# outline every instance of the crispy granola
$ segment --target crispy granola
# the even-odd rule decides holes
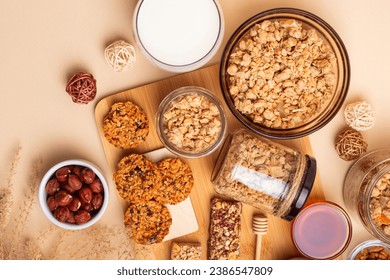
[[[161,181],[155,195],[154,194],[154,199],[159,202],[165,204],[176,204],[185,200],[189,195],[191,191],[194,184],[194,179],[192,173],[192,171],[187,163],[182,160],[178,158],[166,158],[157,163],[157,168],[160,173]]]
[[[139,144],[144,141],[149,132],[149,122],[147,117],[143,110],[138,106],[129,101],[125,102],[118,102],[113,104],[104,119],[103,124],[103,131],[107,140],[116,147],[128,149],[136,147]]]
[[[162,242],[165,237],[169,232],[170,227],[172,223],[172,218],[168,209],[164,205],[152,200],[136,204],[130,204],[125,214],[124,223],[127,231],[131,239],[140,244],[153,244]]]
[[[371,193],[370,201],[369,206],[370,215],[374,222],[377,228],[382,231],[385,235],[390,236],[390,172],[388,172],[380,179],[374,187]]]
[[[208,259],[213,260],[235,260],[239,258],[240,250],[241,215],[242,209],[242,205],[240,202],[232,201],[228,201],[218,198],[213,198],[211,202],[210,227],[210,232],[208,244],[209,248],[209,252]]]
[[[390,260],[390,255],[388,249],[385,248],[381,246],[373,246],[364,249],[357,254],[354,259],[355,260]]]
[[[314,29],[305,29],[300,21],[289,19],[281,19],[279,20],[266,20],[253,26],[238,42],[229,56],[227,71],[228,87],[236,109],[255,123],[266,127],[286,129],[296,127],[303,124],[317,115],[332,96],[337,79],[336,65],[337,60],[332,49]]]
[[[133,203],[145,202],[153,198],[156,193],[156,191],[161,183],[160,175],[154,163],[149,160],[144,156],[139,154],[131,154],[124,157],[118,162],[117,170],[114,174],[113,178],[120,196],[125,199]]]
[[[195,94],[187,94],[173,100],[168,108],[163,114],[163,132],[171,143],[177,148],[181,150],[194,153],[204,151],[214,144],[220,135],[222,129],[221,116],[218,108],[210,99],[203,95],[194,93]]]
[[[201,254],[202,252],[200,243],[181,243],[173,242],[171,248],[171,260],[201,260]]]

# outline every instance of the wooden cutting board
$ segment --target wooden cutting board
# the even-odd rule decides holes
[[[219,82],[219,65],[213,65],[199,70],[179,75],[112,95],[100,100],[95,109],[95,120],[103,145],[107,160],[112,172],[116,171],[116,165],[120,158],[130,153],[144,153],[156,150],[163,147],[156,132],[155,115],[159,104],[164,97],[173,90],[183,86],[198,86],[206,88],[215,93],[224,104]],[[139,258],[169,259],[170,253],[170,247],[173,240],[180,242],[199,242],[202,246],[202,258],[207,260],[207,244],[209,227],[210,199],[218,195],[214,190],[210,180],[212,171],[218,155],[219,150],[208,156],[200,159],[186,159],[192,169],[195,180],[195,184],[190,196],[198,227],[197,231],[157,244],[146,247],[150,254],[145,254]],[[105,139],[102,128],[103,119],[109,110],[112,104],[121,101],[131,101],[144,109],[150,122],[150,131],[145,142],[139,145],[136,149],[128,150],[115,148]],[[290,233],[290,222],[269,215],[268,233],[262,238],[262,259],[282,260],[300,256],[291,240]],[[260,211],[255,208],[244,204],[243,209],[240,259],[254,259],[255,247],[255,236],[252,230],[252,216]],[[307,154],[312,155],[309,139],[305,137],[299,139],[280,141],[284,145],[289,146]],[[317,176],[309,201],[323,199],[324,195]],[[232,131],[237,128],[243,127],[230,112],[225,104],[228,120],[228,131]],[[124,202],[123,212],[127,207]]]

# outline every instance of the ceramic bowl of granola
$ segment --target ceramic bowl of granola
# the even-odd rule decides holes
[[[157,133],[161,141],[168,150],[177,155],[188,158],[199,158],[210,154],[216,150],[222,143],[226,133],[227,122],[224,110],[222,104],[216,96],[209,90],[201,87],[191,86],[185,86],[177,89],[169,93],[162,101],[159,106],[156,116]]]
[[[224,50],[222,57],[220,71],[220,81],[225,100],[235,117],[250,129],[262,135],[279,139],[289,139],[301,137],[311,134],[326,125],[335,116],[342,106],[348,91],[350,80],[350,65],[347,51],[341,39],[333,28],[319,17],[306,11],[289,8],[277,8],[260,13],[246,21],[233,33]]]
[[[349,254],[348,256],[348,260],[390,260],[390,245],[382,241],[373,239],[375,240],[368,240],[363,242],[359,244],[354,248],[352,250]]]
[[[109,191],[107,182],[103,174],[97,166],[89,161],[78,159],[73,159],[60,162],[51,167],[44,175],[40,183],[38,194],[39,204],[45,216],[54,224],[62,228],[69,230],[78,230],[86,228],[96,223],[103,215],[108,205],[109,195]]]

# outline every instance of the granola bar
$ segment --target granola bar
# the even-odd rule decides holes
[[[201,252],[202,252],[200,243],[180,243],[174,242],[172,243],[171,252],[171,260],[200,260],[201,258]]]
[[[232,201],[228,201],[218,198],[213,198],[211,202],[210,227],[210,234],[208,244],[209,248],[208,253],[208,259],[213,260],[234,260],[239,258],[241,222],[241,217],[242,205],[240,202]]]

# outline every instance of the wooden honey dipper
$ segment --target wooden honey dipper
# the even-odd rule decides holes
[[[267,232],[268,224],[268,220],[266,216],[262,214],[258,214],[253,216],[252,226],[254,234],[256,235],[256,247],[255,260],[260,260],[261,251],[262,235],[265,235]]]

